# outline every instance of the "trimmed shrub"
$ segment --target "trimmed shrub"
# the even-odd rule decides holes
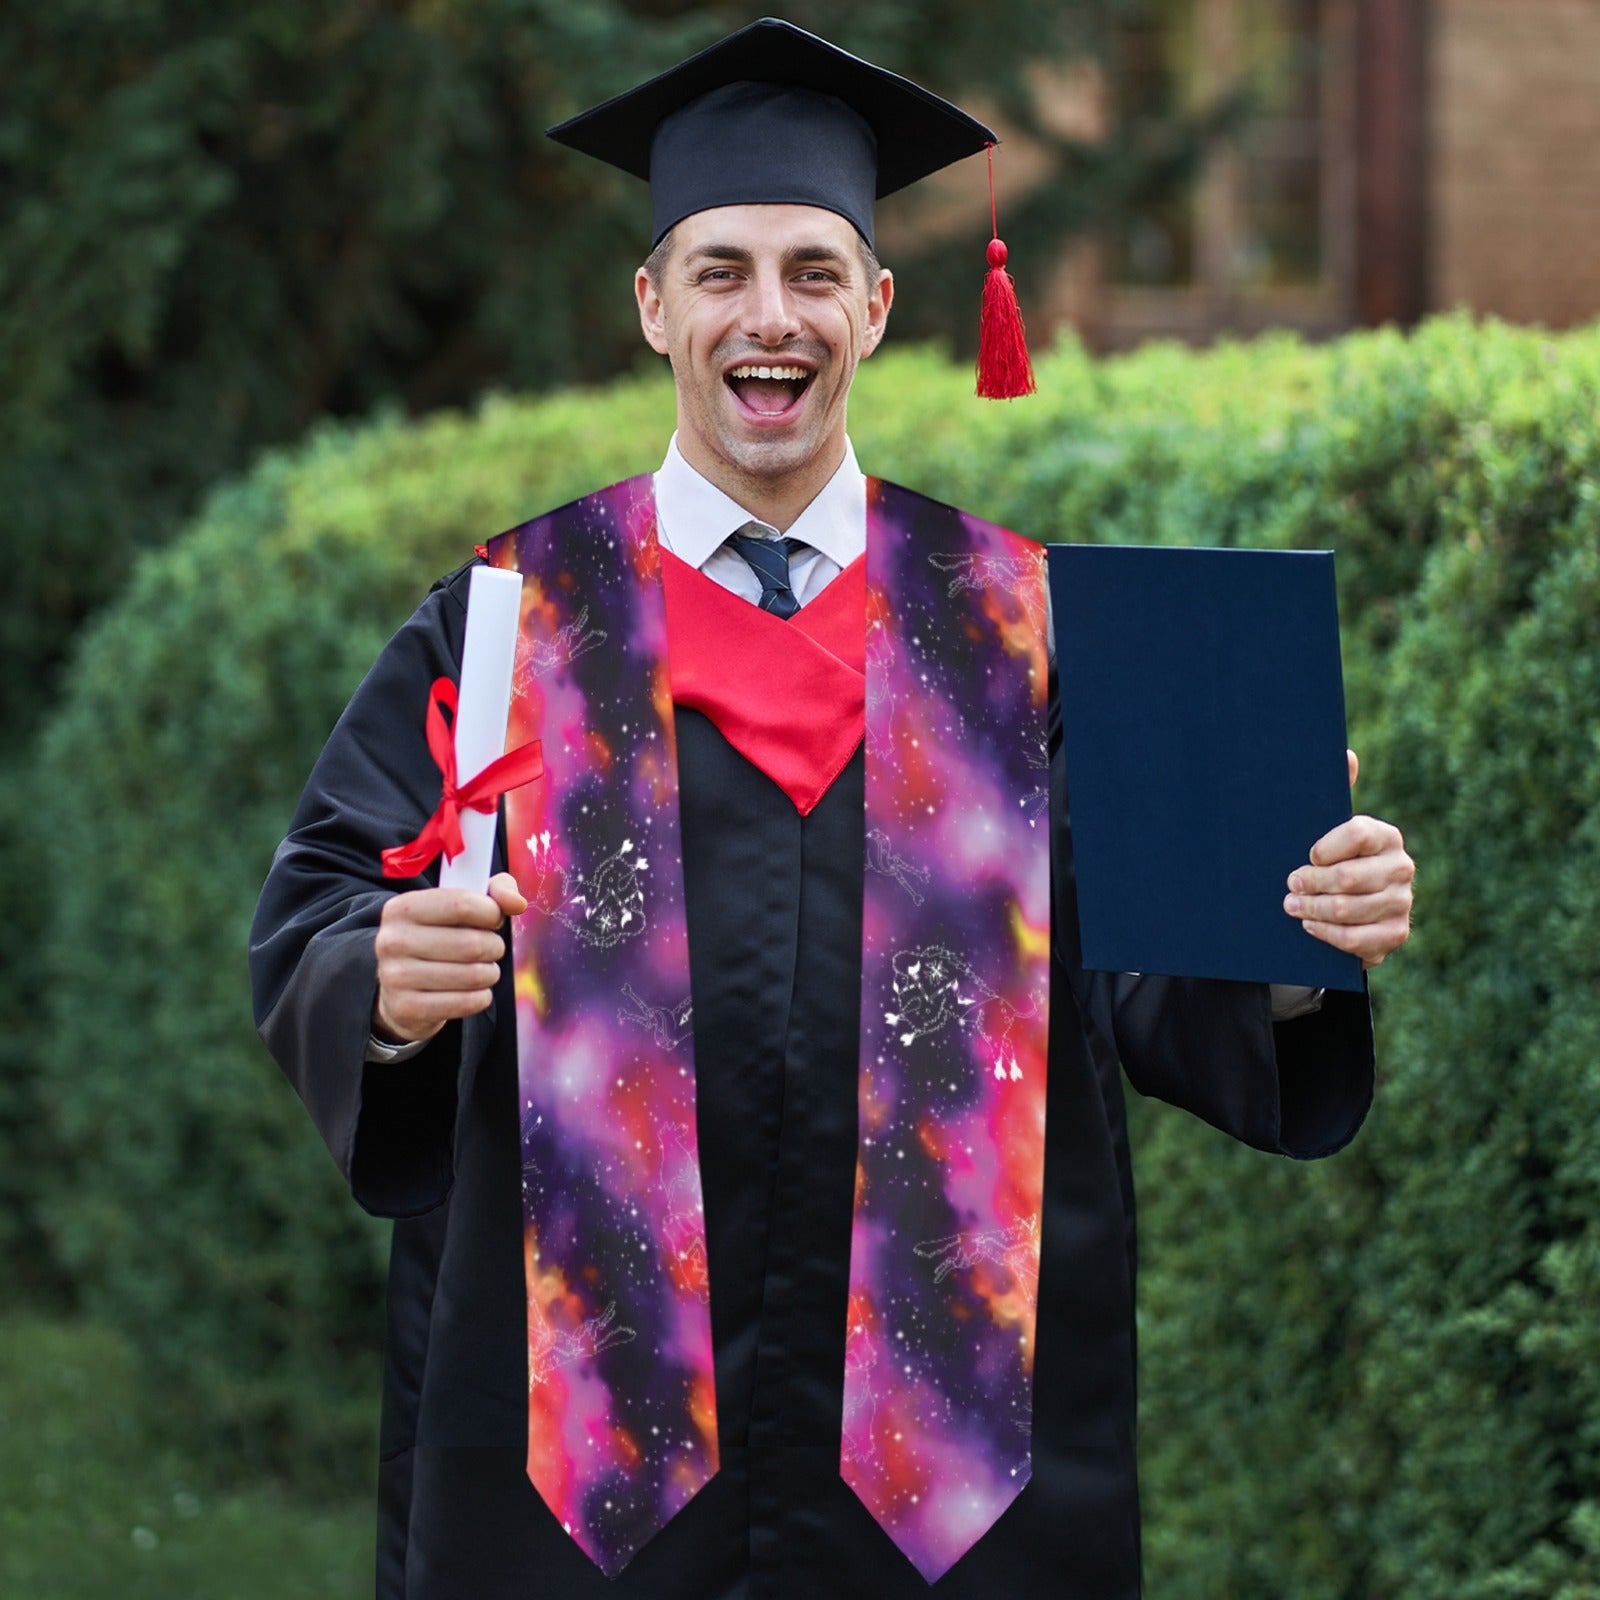
[[[296,454],[268,456],[246,480],[215,495],[190,533],[143,564],[126,594],[89,637],[45,744],[45,780],[62,801],[53,818],[48,1052],[43,1093],[61,1164],[41,1209],[85,1308],[130,1333],[176,1414],[235,1461],[323,1478],[364,1479],[373,1429],[387,1231],[357,1212],[294,1098],[253,1034],[244,960],[254,900],[310,764],[355,684],[434,574],[471,557],[472,543],[543,502],[632,469],[638,439],[661,435],[670,420],[670,390],[635,383],[605,394],[530,406],[488,405],[475,421],[450,416],[413,431],[393,421],[317,434]]]
[[[1355,339],[1330,354],[1347,451],[1286,465],[1285,502],[1306,487],[1304,529],[1339,547],[1353,741],[1364,756],[1363,804],[1401,821],[1420,867],[1415,938],[1374,980],[1381,1072],[1378,1108],[1345,1155],[1302,1172],[1254,1158],[1179,1117],[1147,1113],[1141,1121],[1145,1460],[1152,1592],[1203,1596],[1448,1600],[1599,1595],[1596,1198],[1600,1174],[1600,855],[1600,344],[1591,331],[1564,341],[1453,322],[1426,327],[1413,342]],[[1241,530],[1255,543],[1280,510]]]

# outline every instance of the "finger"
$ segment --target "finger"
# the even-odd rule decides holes
[[[1378,923],[1410,915],[1411,897],[1409,886],[1393,885],[1374,893],[1347,895],[1290,895],[1285,897],[1284,909],[1289,915],[1306,921],[1354,925]]]
[[[522,894],[514,876],[507,871],[495,875],[489,882],[488,893],[505,915],[516,916],[526,911],[528,904],[526,897]]]
[[[380,925],[375,942],[379,963],[402,958],[460,962],[500,962],[505,955],[505,940],[499,932],[483,929],[395,921]]]
[[[1359,757],[1353,749],[1346,748],[1349,786],[1353,791],[1358,779],[1360,766]]]
[[[1287,881],[1289,892],[1297,894],[1358,894],[1379,892],[1392,885],[1408,885],[1414,880],[1415,864],[1404,851],[1385,851],[1376,855],[1353,857],[1325,867],[1303,866],[1291,873]]]
[[[413,1042],[427,1039],[438,1033],[446,1023],[484,1011],[493,1001],[492,989],[469,991],[426,992],[408,991],[392,996],[380,993],[374,1012],[374,1021],[379,1031],[387,1038]]]
[[[389,996],[409,991],[435,992],[491,989],[500,977],[500,966],[485,962],[432,961],[409,958],[401,958],[380,964],[379,984]]]
[[[393,897],[384,904],[382,921],[397,920],[434,926],[497,928],[503,919],[503,910],[490,896],[463,889],[434,888],[407,892]]]
[[[1326,833],[1310,849],[1311,864],[1321,866],[1358,856],[1376,855],[1390,849],[1403,850],[1403,840],[1399,830],[1391,824],[1366,815],[1357,815]]]
[[[1366,967],[1376,966],[1409,938],[1409,922],[1403,919],[1391,919],[1381,923],[1365,925],[1349,925],[1319,922],[1301,923],[1306,931],[1328,944],[1358,956]]]

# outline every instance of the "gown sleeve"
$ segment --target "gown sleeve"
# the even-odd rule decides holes
[[[262,1038],[297,1091],[358,1203],[377,1216],[420,1216],[444,1202],[453,1178],[454,1129],[461,1064],[489,1036],[489,1013],[447,1026],[422,1051],[401,1062],[369,1063],[365,1058],[377,985],[375,935],[383,903],[397,891],[426,886],[421,878],[402,883],[382,876],[380,851],[413,838],[437,804],[440,780],[424,734],[428,689],[438,675],[458,679],[465,618],[465,578],[470,565],[442,580],[384,650],[350,701],[316,763],[262,890],[250,936],[250,967],[256,1023]]]
[[[1368,994],[1327,990],[1318,1012],[1275,1024],[1268,984],[1087,971],[1082,967],[1058,698],[1052,673],[1050,724],[1053,905],[1055,952],[1067,969],[1078,1006],[1101,1047],[1116,1055],[1136,1090],[1189,1111],[1213,1126],[1258,1149],[1307,1160],[1335,1152],[1353,1138],[1372,1101],[1375,1067]]]

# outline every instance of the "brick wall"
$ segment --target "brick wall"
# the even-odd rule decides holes
[[[1436,308],[1463,305],[1516,320],[1563,326],[1600,316],[1600,0],[1433,0],[1431,45],[1429,299]]]

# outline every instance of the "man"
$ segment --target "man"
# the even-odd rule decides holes
[[[1268,1151],[1320,1156],[1351,1138],[1371,1098],[1371,1036],[1366,997],[1081,970],[1053,679],[1036,554],[1012,535],[860,474],[845,432],[853,371],[882,339],[894,286],[871,252],[871,198],[992,138],[955,109],[784,24],[765,22],[556,132],[651,179],[656,244],[635,285],[644,338],[673,365],[679,425],[660,473],[597,494],[492,541],[490,560],[523,571],[526,593],[513,727],[543,744],[546,778],[507,799],[506,871],[482,894],[385,883],[379,853],[418,832],[440,794],[421,716],[437,679],[459,676],[466,572],[444,579],[385,651],[328,741],[264,891],[252,943],[258,1018],[363,1206],[395,1219],[381,1486],[380,1594],[436,1600],[549,1594],[672,1597],[1006,1595],[1123,1600],[1138,1593],[1131,1192],[1117,1057],[1137,1085]],[[1407,937],[1412,867],[1392,826],[1357,816],[1288,864],[1287,914],[1371,965]],[[958,598],[929,565],[986,555],[1012,585]],[[1026,802],[1032,743],[1049,747],[1050,819],[1037,829]],[[514,970],[501,924],[516,917]]]

